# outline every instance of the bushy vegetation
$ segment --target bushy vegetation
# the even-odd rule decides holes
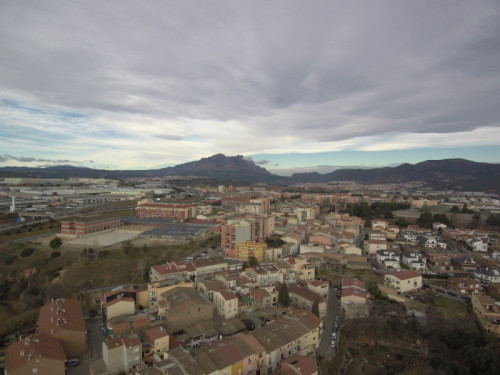
[[[61,256],[61,252],[59,251],[55,251],[50,254],[50,258],[53,259]]]
[[[500,227],[500,214],[495,214],[493,213],[488,216],[486,223],[488,225]]]
[[[35,251],[36,250],[32,247],[27,247],[22,250],[20,254],[21,257],[27,257],[32,255]]]
[[[347,204],[346,208],[339,212],[346,213],[363,218],[365,220],[379,219],[383,218],[388,219],[394,218],[393,217],[392,211],[397,210],[402,210],[411,208],[409,203],[393,203],[375,202],[370,205],[370,204],[366,202],[361,203]]]

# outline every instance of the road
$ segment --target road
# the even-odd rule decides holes
[[[360,246],[363,240],[364,241],[366,234],[370,233],[369,232],[369,228],[364,227],[360,233],[356,238],[355,241],[355,245],[356,247],[360,247]]]
[[[37,240],[43,238],[51,236],[55,236],[60,233],[58,232],[60,231],[54,231],[56,232],[51,232],[34,236],[24,238],[17,240],[10,241],[10,243],[15,244],[26,242],[32,242]]]
[[[100,329],[102,321],[101,317],[97,316],[92,320],[88,319],[86,320],[87,326],[87,345],[86,352],[83,358],[79,358],[80,364],[74,367],[68,368],[67,375],[89,375],[89,363],[97,359],[102,358],[102,343],[106,337],[109,339],[109,336],[104,336]]]
[[[323,331],[321,335],[319,348],[318,351],[320,358],[331,358],[335,353],[335,349],[331,348],[332,334],[337,315],[340,317],[340,307],[338,303],[337,293],[335,288],[331,287],[330,286],[327,304],[327,312],[326,316],[323,320]],[[340,320],[339,323],[340,326]]]

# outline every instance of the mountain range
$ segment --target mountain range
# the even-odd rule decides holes
[[[435,188],[474,191],[485,191],[500,192],[500,164],[482,163],[461,159],[430,160],[415,164],[403,164],[396,167],[390,167],[367,169],[339,169],[326,174],[313,173],[297,173],[289,177],[279,176],[272,173],[240,155],[234,156],[226,156],[222,154],[217,154],[209,157],[171,167],[149,170],[103,170],[70,166],[58,166],[41,168],[21,167],[6,167],[0,168],[0,176],[25,176],[47,178],[63,178],[76,177],[122,179],[133,177],[150,177],[185,176],[202,177],[241,183],[260,183],[282,185],[287,185],[303,183],[325,183],[339,181],[352,181],[365,184],[375,184],[421,182]]]

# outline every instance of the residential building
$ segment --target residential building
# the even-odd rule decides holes
[[[326,299],[311,290],[307,288],[302,287],[298,285],[292,284],[288,286],[288,290],[291,301],[292,306],[302,309],[306,310],[311,311],[314,303],[318,303],[319,316],[321,318],[326,317],[327,307]]]
[[[381,264],[384,268],[389,269],[399,270],[401,267],[399,263],[399,255],[396,251],[390,250],[378,250],[376,253],[376,258],[378,263]]]
[[[305,354],[318,348],[320,335],[322,328],[322,324],[321,319],[317,317],[309,311],[290,308],[286,314],[275,320],[268,323],[261,328],[253,331],[252,336],[265,348],[265,370],[260,373],[270,374],[276,371],[281,361],[290,357],[295,354]]]
[[[387,248],[387,243],[386,241],[378,240],[365,240],[364,243],[364,253],[370,256],[375,256],[377,251],[380,250],[386,250]]]
[[[104,305],[104,313],[107,319],[109,320],[116,317],[123,315],[130,315],[134,314],[135,310],[135,303],[134,299],[130,298],[117,298],[112,300]]]
[[[296,354],[284,360],[283,360],[281,369],[276,372],[276,375],[318,375],[318,368],[316,364],[315,360],[309,357]]]
[[[224,258],[220,256],[204,258],[199,258],[189,262],[188,264],[194,265],[194,269],[195,269],[194,273],[197,277],[204,276],[212,276],[220,272],[225,273],[228,269],[228,261]]]
[[[163,326],[158,326],[153,328],[146,330],[145,335],[145,339],[151,347],[151,351],[155,353],[163,353],[169,351],[170,337],[168,333]]]
[[[164,218],[173,219],[181,221],[186,221],[193,220],[196,216],[196,205],[191,204],[169,203],[151,203],[147,202],[145,203],[139,203],[137,207],[137,217],[142,218]]]
[[[474,294],[471,301],[474,313],[475,313],[484,329],[488,332],[490,332],[500,336],[500,307],[492,297]]]
[[[342,279],[341,302],[341,311],[345,319],[361,318],[365,318],[369,316],[369,304],[368,295],[365,289],[365,284],[364,282],[354,278]]]
[[[150,268],[149,277],[151,282],[156,282],[175,279],[187,278],[190,273],[195,271],[194,267],[188,263],[187,265],[180,261],[178,262],[170,262],[166,264],[162,265],[155,265]]]
[[[245,243],[236,244],[235,249],[235,258],[239,259],[245,262],[248,262],[250,257],[255,257],[260,264],[265,261],[267,257],[267,244],[263,243],[259,243],[254,241],[245,241]]]
[[[456,293],[461,295],[465,295],[482,294],[483,292],[483,288],[481,282],[480,282],[469,277],[453,277],[449,279],[448,285],[448,289]]]
[[[474,258],[466,255],[452,259],[457,267],[458,270],[465,272],[473,273],[476,269],[478,269],[480,265],[476,262]]]
[[[400,293],[405,293],[419,290],[422,286],[422,275],[415,271],[401,271],[390,274],[386,274],[384,278],[384,282],[395,289]]]
[[[308,289],[319,295],[323,298],[326,299],[328,298],[329,290],[329,286],[328,282],[321,280],[312,280],[314,281],[310,281],[307,285]]]
[[[329,248],[335,245],[337,241],[336,237],[328,233],[320,232],[316,232],[309,236],[309,243],[312,244],[317,245],[321,245],[326,247]]]
[[[199,292],[192,288],[181,287],[177,287],[163,293],[158,304],[158,316],[166,320],[168,326],[169,332],[174,332],[193,324],[203,321],[213,319],[213,307],[211,303],[202,296]]]
[[[236,294],[230,291],[224,290],[217,290],[213,292],[213,300],[215,308],[215,312],[219,315],[225,319],[230,319],[236,317],[238,314],[238,298]]]
[[[486,267],[482,267],[477,269],[473,272],[474,274],[474,279],[475,279],[481,282],[486,286],[490,284],[491,283],[496,283],[500,282],[500,270],[499,270],[495,268]]]
[[[423,271],[427,269],[427,259],[424,254],[418,251],[405,251],[402,255],[402,263],[411,269],[417,271]]]
[[[6,368],[6,373],[10,375],[54,374],[55,375],[65,375],[66,371],[65,366],[65,362],[67,358],[62,347],[60,340],[43,334],[37,334],[28,336],[12,344],[5,350]]]
[[[59,340],[61,344],[65,354],[68,358],[81,357],[85,354],[87,334],[87,330],[81,302],[76,300],[59,298],[45,305],[40,308],[38,327],[38,332],[42,335],[49,336]]]
[[[102,354],[103,360],[107,367],[108,372],[112,374],[117,374],[121,372],[125,372],[134,371],[142,362],[142,348],[140,338],[134,334],[129,336],[109,340],[102,343]]]

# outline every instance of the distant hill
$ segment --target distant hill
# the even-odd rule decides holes
[[[306,182],[317,183],[335,181],[353,181],[368,184],[401,183],[416,181],[427,183],[431,186],[453,189],[461,189],[475,191],[480,186],[482,192],[487,188],[495,190],[500,190],[500,164],[481,163],[460,159],[447,159],[443,160],[430,160],[415,164],[403,164],[399,166],[369,169],[339,169],[327,174],[309,173],[293,174],[290,180],[295,183],[302,183]]]
[[[8,167],[0,168],[0,176],[18,175],[46,178],[62,178],[77,177],[123,179],[129,177],[148,177],[185,176],[202,177],[228,181],[237,181],[247,183],[260,183],[286,185],[301,183],[323,183],[339,181],[351,181],[367,184],[400,183],[419,181],[436,188],[475,191],[487,191],[500,192],[500,164],[481,163],[460,159],[430,160],[415,164],[403,164],[399,166],[369,169],[339,169],[327,174],[311,173],[298,173],[289,177],[277,176],[241,156],[226,156],[221,153],[213,156],[167,168],[148,170],[104,170],[66,166],[59,166],[42,168]]]
[[[271,184],[275,183],[282,184],[286,182],[288,178],[275,175],[263,168],[245,159],[242,155],[228,157],[222,154],[217,154],[210,157],[199,159],[201,160],[186,163],[171,167],[149,170],[105,170],[68,166],[58,166],[41,168],[19,167],[8,167],[0,168],[0,173],[21,175],[33,177],[48,178],[67,178],[74,177],[97,178],[122,179],[130,177],[147,177],[186,176],[205,177],[229,181],[238,181],[246,183],[266,183]]]

